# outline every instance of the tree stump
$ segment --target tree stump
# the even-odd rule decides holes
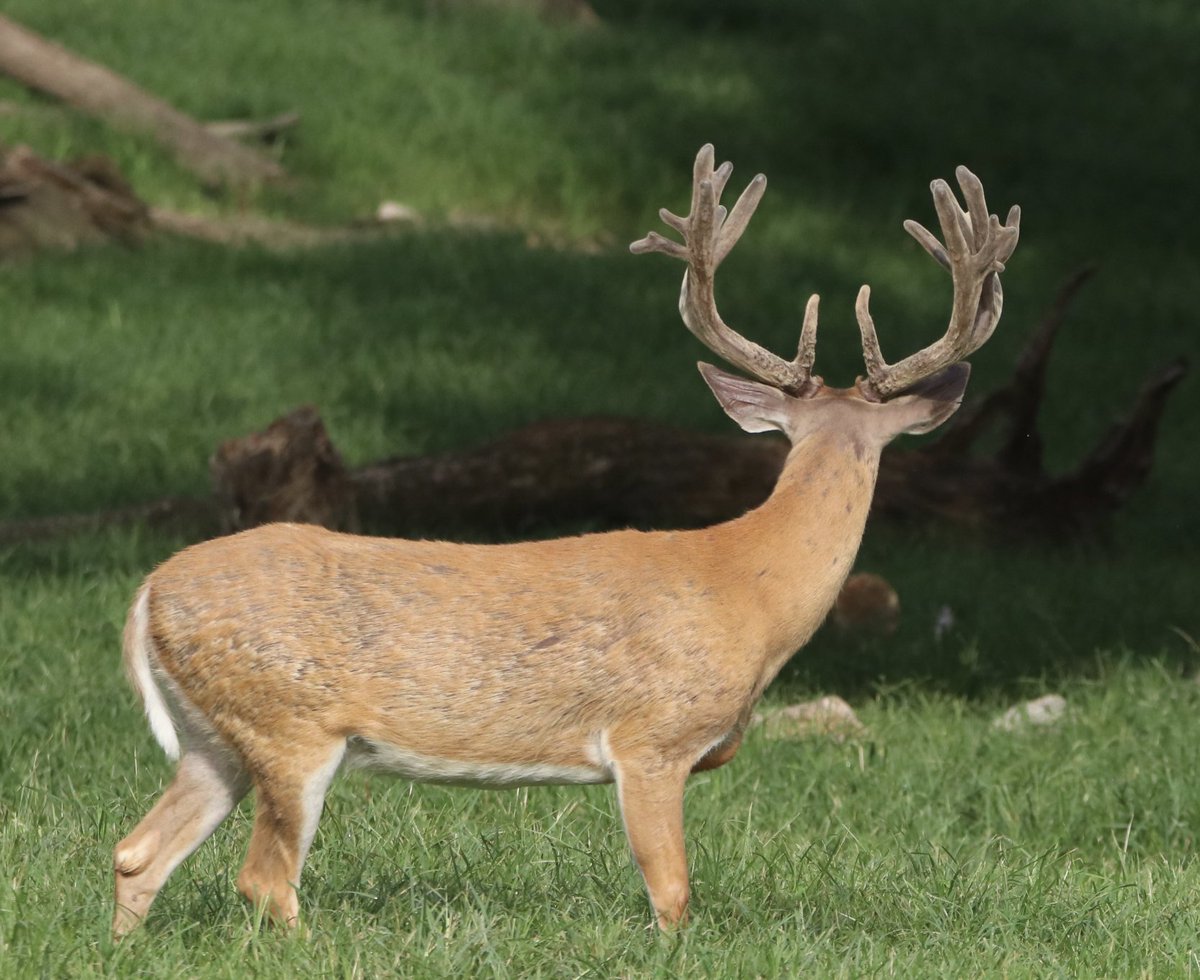
[[[222,442],[210,460],[210,475],[223,529],[232,532],[275,521],[317,524],[336,529],[350,529],[356,526],[353,491],[343,460],[331,441],[315,407],[303,406],[270,424],[265,431]]]
[[[72,250],[82,245],[114,240],[126,244],[140,243],[151,230],[148,207],[137,197],[110,160],[97,155],[66,164],[46,160],[24,146],[9,149],[0,144],[0,256],[27,253],[45,248]]]

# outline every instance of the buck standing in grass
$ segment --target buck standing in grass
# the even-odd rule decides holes
[[[673,533],[626,531],[498,546],[376,539],[281,523],[186,548],[151,574],[135,597],[124,635],[124,662],[159,744],[179,763],[174,779],[154,807],[115,851],[116,936],[138,924],[173,869],[206,839],[252,786],[256,795],[255,825],[237,888],[285,924],[298,920],[297,885],[331,779],[343,765],[372,767],[419,780],[497,787],[547,783],[615,783],[626,833],[660,927],[684,921],[689,893],[681,801],[688,774],[722,765],[736,754],[754,704],[782,666],[822,622],[854,560],[869,509],[881,450],[898,433],[928,431],[949,417],[960,403],[970,370],[961,361],[989,337],[1002,311],[1000,274],[1018,239],[1018,209],[1002,224],[988,213],[981,185],[964,167],[957,172],[968,209],[962,212],[944,181],[932,185],[945,245],[912,221],[905,226],[953,276],[951,325],[940,341],[892,366],[881,359],[864,285],[856,305],[868,375],[848,389],[829,388],[813,373],[818,297],[807,304],[798,355],[787,362],[735,333],[719,318],[713,294],[713,274],[745,229],[766,185],[758,175],[729,212],[717,204],[732,166],[713,167],[713,148],[705,145],[696,158],[690,215],[660,214],[684,244],[651,233],[631,249],[664,252],[687,262],[679,306],[686,326],[713,351],[756,381],[701,364],[701,373],[725,411],[747,431],[782,430],[793,446],[774,492],[761,507],[731,522],[696,531]]]

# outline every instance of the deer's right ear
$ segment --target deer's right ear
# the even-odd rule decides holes
[[[727,373],[711,365],[701,362],[698,367],[705,381],[713,392],[724,411],[746,431],[753,433],[774,430],[786,431],[789,396],[779,389]]]

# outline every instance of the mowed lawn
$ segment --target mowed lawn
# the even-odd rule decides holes
[[[867,281],[885,354],[893,359],[934,339],[949,316],[950,283],[898,227],[905,216],[933,224],[927,181],[965,162],[983,178],[993,210],[1023,205],[1023,239],[1005,277],[1005,315],[994,339],[973,358],[972,395],[998,385],[1063,278],[1089,262],[1099,270],[1072,310],[1053,359],[1043,419],[1050,468],[1068,471],[1131,401],[1144,375],[1176,354],[1198,354],[1196,217],[1200,209],[1195,77],[1200,76],[1200,17],[1187,3],[998,3],[976,8],[891,4],[596,2],[600,28],[545,20],[498,5],[361,0],[95,4],[13,0],[4,12],[129,75],[202,119],[265,116],[296,107],[304,118],[277,153],[294,182],[242,196],[206,194],[160,150],[0,82],[0,139],[58,157],[106,151],[153,203],[219,216],[247,212],[324,224],[364,217],[389,198],[414,206],[427,220],[386,240],[282,254],[167,241],[0,263],[0,520],[15,520],[205,492],[212,448],[304,402],[316,403],[349,462],[468,446],[538,418],[613,412],[714,431],[731,431],[692,366],[703,353],[677,319],[678,266],[624,250],[652,226],[658,206],[685,210],[691,157],[705,140],[735,163],[733,192],[760,169],[771,182],[753,226],[721,272],[721,310],[736,328],[789,357],[808,293],[823,294],[818,370],[840,385],[862,370],[851,303]],[[261,924],[233,889],[253,813],[248,802],[168,882],[142,930],[118,947],[109,943],[111,849],[144,813],[171,774],[120,674],[119,629],[139,578],[186,542],[136,527],[4,548],[0,563],[0,976],[1172,976],[1200,974],[1200,881],[1193,856],[1200,819],[1200,714],[1195,425],[1200,397],[1191,378],[1171,397],[1150,480],[1096,542],[1065,545],[886,523],[870,525],[858,566],[887,575],[902,596],[902,625],[890,638],[819,635],[767,693],[767,708],[835,692],[852,702],[867,732],[849,741],[772,739],[756,729],[730,767],[692,779],[685,804],[693,884],[693,923],[674,937],[656,935],[608,787],[479,792],[354,775],[335,782],[301,887],[304,937]],[[1067,715],[1050,729],[1001,733],[991,723],[1009,705],[1051,691],[1067,698]],[[934,634],[944,607],[954,625]]]

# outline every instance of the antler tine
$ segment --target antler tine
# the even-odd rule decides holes
[[[663,208],[659,213],[663,222],[683,236],[683,245],[653,232],[629,246],[633,253],[660,252],[688,262],[680,293],[680,312],[686,326],[702,343],[727,362],[757,378],[794,395],[809,394],[820,384],[811,377],[815,348],[817,306],[814,297],[806,311],[799,352],[793,361],[786,361],[737,333],[722,320],[717,310],[713,285],[716,269],[740,239],[765,191],[767,179],[760,173],[750,183],[729,212],[718,202],[732,172],[732,165],[726,162],[714,169],[714,148],[710,143],[702,147],[694,161],[691,212],[683,218]]]
[[[967,208],[961,210],[948,184],[939,178],[930,185],[945,244],[915,220],[903,223],[906,230],[936,261],[951,272],[954,289],[951,318],[946,333],[933,344],[891,366],[882,357],[869,307],[870,287],[862,286],[856,304],[867,374],[859,389],[882,400],[903,392],[918,381],[970,355],[990,337],[1000,317],[1003,305],[1003,293],[999,278],[1019,239],[1020,208],[1011,208],[1004,224],[988,211],[982,184],[973,173],[961,165],[955,171]]]
[[[819,305],[819,294],[812,294],[806,304],[801,336],[796,357],[793,363],[810,374],[815,361],[815,352]]]
[[[744,190],[720,227],[716,249],[715,262],[718,266],[733,248],[745,230],[765,192],[767,179],[762,174],[756,176]]]

